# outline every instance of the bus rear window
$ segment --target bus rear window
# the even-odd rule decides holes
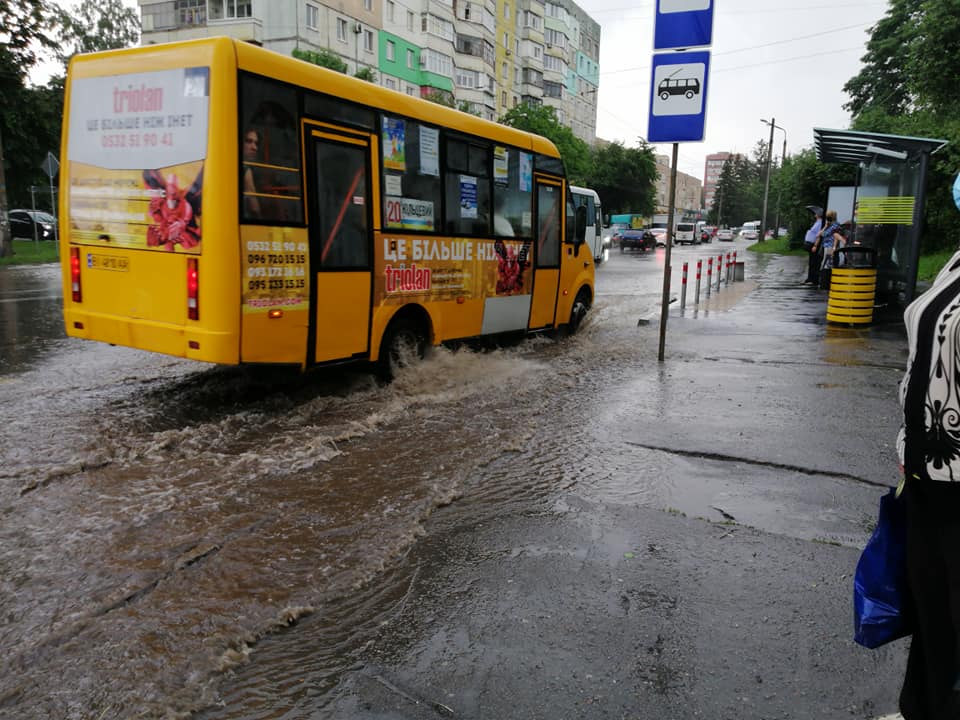
[[[295,88],[250,75],[242,75],[240,101],[241,202],[242,221],[285,224],[300,224],[303,220],[302,186],[300,150],[297,126],[297,98]]]

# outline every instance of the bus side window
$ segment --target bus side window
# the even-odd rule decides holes
[[[494,234],[499,237],[519,237],[530,238],[533,232],[532,221],[532,192],[530,171],[532,167],[532,155],[515,149],[497,146],[494,150],[495,181],[494,186]],[[504,164],[506,168],[505,177],[503,172]]]
[[[439,130],[415,121],[383,115],[382,119],[384,134],[382,155],[383,179],[381,195],[383,199],[383,223],[385,229],[401,229],[428,232],[440,231],[441,185],[438,155],[439,141]]]
[[[489,235],[491,231],[491,221],[489,163],[490,145],[457,138],[446,138],[445,196],[445,231],[452,235]]]
[[[241,75],[241,123],[239,127],[242,165],[240,174],[241,216],[243,220],[292,224],[302,223],[303,219],[301,164],[299,134],[297,128],[297,94],[292,87],[249,75]],[[256,137],[255,152],[251,140]]]

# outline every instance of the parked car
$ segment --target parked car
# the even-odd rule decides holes
[[[647,249],[655,249],[657,242],[656,238],[651,230],[637,229],[627,229],[620,232],[619,241],[621,252],[627,249],[639,249],[645,252]]]
[[[757,240],[759,237],[759,221],[755,222],[749,222],[744,224],[741,229],[740,234],[743,239],[752,240]]]
[[[734,241],[734,233],[732,229],[728,228],[722,228],[717,231],[716,237],[717,236],[718,241]]]
[[[665,228],[652,228],[648,231],[654,235],[656,246],[661,247],[666,246],[667,232]]]
[[[8,216],[12,237],[19,239],[55,240],[57,231],[56,219],[47,212],[22,209],[9,210]],[[36,236],[34,229],[36,225]]]
[[[629,225],[622,223],[615,223],[604,229],[603,240],[605,247],[613,247],[618,244],[620,235],[624,230],[629,229]]]

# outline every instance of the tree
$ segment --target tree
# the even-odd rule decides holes
[[[640,148],[628,148],[619,143],[615,142],[595,149],[592,154],[592,170],[585,184],[597,191],[607,213],[634,213],[649,216],[655,212],[657,169],[653,148],[642,141]]]
[[[575,184],[584,184],[589,176],[591,161],[589,147],[585,142],[574,135],[571,129],[561,124],[557,118],[555,109],[551,106],[521,103],[508,111],[499,121],[503,124],[540,135],[552,141],[556,146],[563,160],[568,178]]]
[[[376,84],[377,80],[376,73],[369,67],[365,66],[357,71],[354,76],[355,77],[368,82]]]
[[[325,49],[317,51],[294,49],[292,52],[292,56],[298,59],[323,67],[343,73],[347,72],[348,68],[347,64],[337,54]]]
[[[427,94],[422,97],[427,100],[449,108],[456,108],[456,100],[451,92],[438,89],[431,89]]]
[[[908,54],[916,36],[916,18],[923,0],[891,0],[887,13],[872,29],[870,38],[867,43],[867,52],[861,59],[863,66],[860,72],[846,83],[843,89],[852,98],[845,106],[855,117],[870,107],[878,108],[891,115],[898,115],[907,111],[913,100],[907,81],[908,77],[904,60]]]
[[[844,85],[852,100],[846,107],[852,111],[854,130],[944,139],[948,145],[931,157],[926,182],[925,224],[921,240],[921,251],[960,246],[960,226],[957,222],[957,208],[953,205],[951,187],[960,163],[960,100],[955,93],[956,77],[955,61],[960,51],[960,19],[956,0],[891,0],[887,14],[872,29],[861,72]]]
[[[0,96],[5,100],[0,107],[0,257],[12,255],[13,251],[7,214],[9,208],[6,187],[5,156],[17,157],[16,147],[11,144],[10,122],[22,112],[20,100],[29,71],[39,60],[38,52],[54,45],[45,32],[48,20],[47,9],[43,0],[0,0],[0,25],[3,29],[4,40],[0,45]]]
[[[140,21],[136,10],[127,7],[119,0],[82,0],[78,7],[68,10],[57,8],[55,12],[59,28],[56,55],[66,64],[74,54],[92,52],[128,47],[138,44],[140,36]]]

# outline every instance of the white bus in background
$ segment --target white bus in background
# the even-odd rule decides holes
[[[587,210],[586,243],[591,249],[595,264],[599,264],[607,258],[609,253],[610,241],[603,238],[602,213],[601,201],[596,191],[589,188],[580,187],[571,185],[570,189],[575,207],[585,206]]]

